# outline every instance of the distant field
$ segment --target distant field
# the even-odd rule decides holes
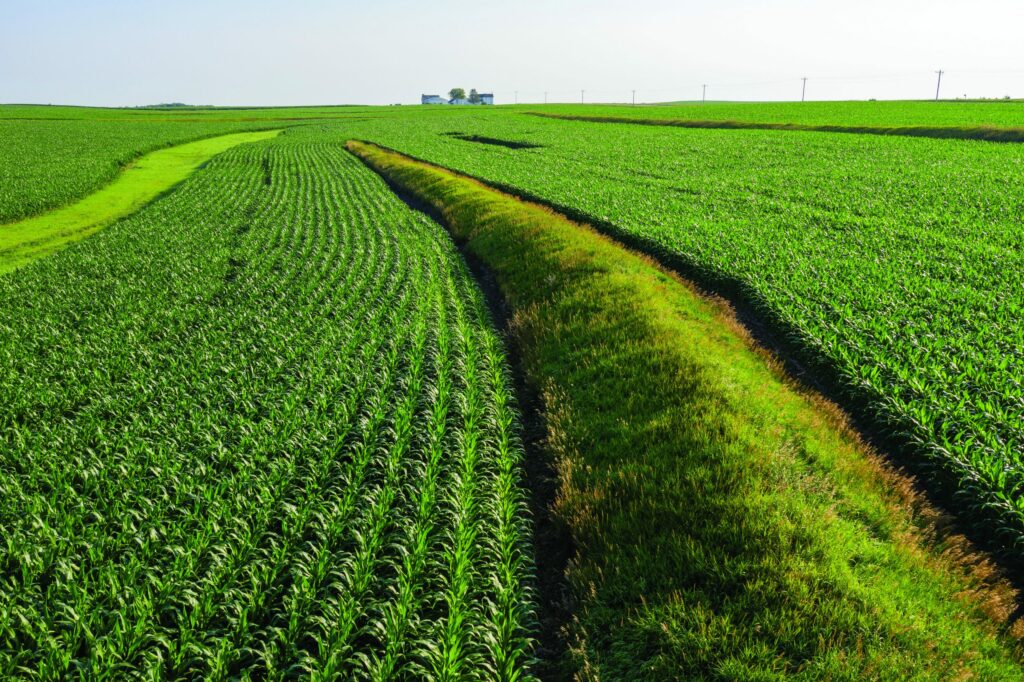
[[[370,112],[386,112],[390,109],[366,107],[245,108],[223,109],[186,108],[158,109],[119,109],[21,105],[0,105],[0,140],[4,141],[0,154],[0,224],[37,214],[80,198],[112,180],[123,167],[142,154],[163,147],[228,133],[307,125],[326,120],[365,117]]]
[[[240,118],[275,119],[287,119],[346,117],[356,115],[377,114],[388,109],[366,106],[279,107],[198,107],[120,108],[82,107],[55,105],[8,104],[0,106],[0,119],[25,119],[44,120],[51,119],[74,120],[123,120],[127,119],[151,121],[183,118],[227,121]]]
[[[267,139],[278,134],[278,130],[223,135],[161,149],[140,157],[107,185],[80,200],[36,216],[0,226],[0,273],[13,269],[86,237],[119,219],[131,214],[170,189],[215,155],[235,145]]]
[[[33,215],[78,199],[113,179],[121,168],[142,154],[163,147],[227,133],[276,128],[309,122],[318,115],[309,109],[285,121],[274,120],[277,110],[266,110],[239,116],[237,111],[181,110],[133,110],[3,105],[0,109],[0,140],[4,141],[0,154],[0,224]]]

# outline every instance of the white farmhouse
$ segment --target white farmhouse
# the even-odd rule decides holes
[[[438,95],[433,95],[421,94],[421,104],[439,104],[462,105],[470,105],[474,104],[468,98],[446,99]],[[493,93],[479,93],[479,101],[475,104],[487,105],[494,105],[494,97]]]

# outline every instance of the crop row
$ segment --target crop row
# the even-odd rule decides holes
[[[527,674],[533,622],[517,424],[502,348],[465,266],[440,227],[402,205],[373,174],[336,145],[293,131],[271,142],[241,146],[220,156],[172,195],[85,242],[0,279],[0,564],[0,676],[48,679],[73,675],[87,678],[250,679],[519,679]]]

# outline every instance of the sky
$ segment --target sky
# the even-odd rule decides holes
[[[221,105],[277,105],[418,103],[421,94],[442,94],[456,86],[495,93],[496,102],[628,102],[651,102],[701,99],[704,83],[708,100],[799,100],[804,76],[809,100],[934,98],[938,69],[943,69],[942,97],[1024,97],[1024,0],[844,0],[706,1],[679,0],[505,1],[479,0],[291,0],[282,3],[265,0],[0,0],[0,102],[128,106],[172,102]]]

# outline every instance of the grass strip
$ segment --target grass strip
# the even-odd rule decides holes
[[[565,634],[569,650],[557,673],[585,679],[1020,679],[1019,627],[1011,623],[1016,596],[987,561],[971,553],[961,537],[935,530],[944,521],[915,494],[909,480],[891,471],[856,438],[834,406],[792,384],[770,357],[756,348],[724,303],[706,298],[654,262],[547,208],[511,197],[474,180],[367,143],[351,141],[346,146],[397,189],[434,211],[465,249],[489,268],[512,314],[508,330],[528,384],[540,397],[549,450],[560,481],[554,513],[570,530],[576,552],[566,573],[574,612]]]
[[[158,150],[145,155],[131,164],[110,184],[82,199],[66,206],[29,218],[0,226],[0,274],[10,271],[86,237],[134,212],[171,189],[212,157],[236,145],[269,139],[279,134],[281,130],[272,130],[223,135]]]
[[[1024,128],[1007,128],[983,126],[960,127],[956,126],[895,126],[891,127],[873,126],[823,125],[717,120],[657,119],[653,118],[559,114],[540,112],[523,112],[529,115],[554,119],[601,123],[622,123],[653,126],[713,129],[744,129],[819,132],[920,137],[947,139],[980,140],[994,142],[1024,142]]]

